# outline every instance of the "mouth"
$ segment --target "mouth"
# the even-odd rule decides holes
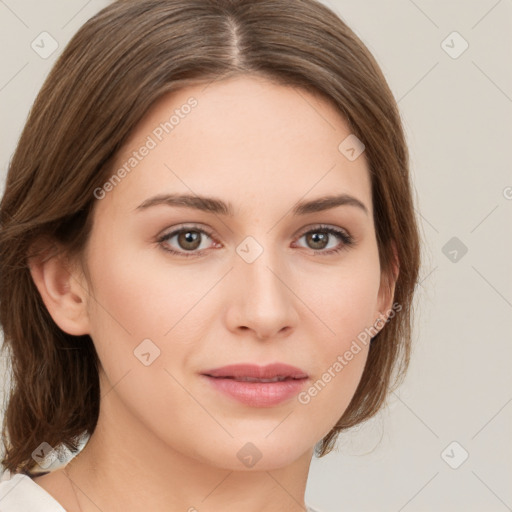
[[[210,382],[214,389],[245,405],[253,407],[268,407],[277,405],[291,398],[299,392],[309,378],[308,374],[296,367],[278,363],[265,366],[246,364],[231,365],[202,372],[202,376]]]

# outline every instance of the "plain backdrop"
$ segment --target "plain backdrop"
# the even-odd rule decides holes
[[[509,152],[512,141],[512,0],[390,0],[325,0],[358,35],[378,60],[399,105],[410,146],[412,176],[424,244],[421,283],[418,287],[414,348],[409,374],[401,387],[390,396],[388,405],[377,417],[342,436],[335,453],[313,460],[305,500],[323,512],[352,511],[407,512],[434,511],[512,511],[512,385],[512,288],[511,253],[512,173]],[[1,0],[0,5],[0,106],[1,110],[0,173],[2,192],[8,164],[35,96],[60,52],[81,24],[109,3],[103,0]],[[43,59],[30,45],[45,31],[59,44],[53,55]]]

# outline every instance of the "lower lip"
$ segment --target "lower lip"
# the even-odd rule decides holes
[[[303,387],[306,379],[292,379],[283,381],[271,382],[258,382],[238,381],[231,378],[216,378],[204,375],[217,390],[218,390],[247,405],[254,407],[267,407],[279,404],[284,401],[298,394]]]

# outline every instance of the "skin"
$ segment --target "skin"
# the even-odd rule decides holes
[[[391,308],[393,287],[383,286],[373,219],[369,172],[365,154],[350,162],[337,147],[351,133],[345,121],[329,103],[313,94],[272,83],[259,77],[245,76],[192,87],[166,95],[153,106],[116,157],[115,172],[158,126],[193,95],[199,103],[129,174],[96,204],[92,233],[84,255],[91,281],[80,272],[79,263],[56,258],[31,262],[31,274],[51,315],[65,333],[91,335],[102,365],[100,374],[102,394],[98,426],[83,451],[67,466],[80,506],[62,469],[34,479],[69,511],[126,510],[224,511],[227,503],[247,512],[303,511],[305,488],[314,445],[328,433],[346,409],[361,378],[370,345],[366,346],[306,405],[293,398],[273,407],[249,407],[219,393],[199,376],[200,371],[244,361],[259,364],[282,362],[297,366],[309,375],[308,389],[349,348],[354,338]],[[143,201],[162,192],[212,196],[233,204],[234,217],[163,204],[135,212]],[[187,253],[187,245],[177,237],[159,244],[158,236],[192,223],[211,232],[214,236],[202,235],[199,256],[186,257],[169,254],[164,247]],[[342,193],[355,197],[368,209],[345,205],[300,216],[290,214],[296,202]],[[325,248],[306,235],[321,223],[347,231],[356,242],[337,253],[321,254],[344,243],[331,234]],[[147,367],[133,354],[136,347],[147,337],[160,349],[160,355]],[[250,235],[264,250],[254,262],[248,264],[235,250]],[[236,455],[250,441],[261,452],[261,459],[250,469]]]

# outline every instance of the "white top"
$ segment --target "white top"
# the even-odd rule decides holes
[[[67,512],[49,493],[36,483],[27,475],[21,473],[11,474],[7,471],[5,471],[0,482],[0,512]]]
[[[51,495],[35,482],[27,475],[21,473],[11,474],[6,470],[2,475],[0,482],[0,512],[67,512]],[[314,509],[307,507],[307,512],[318,512]]]

